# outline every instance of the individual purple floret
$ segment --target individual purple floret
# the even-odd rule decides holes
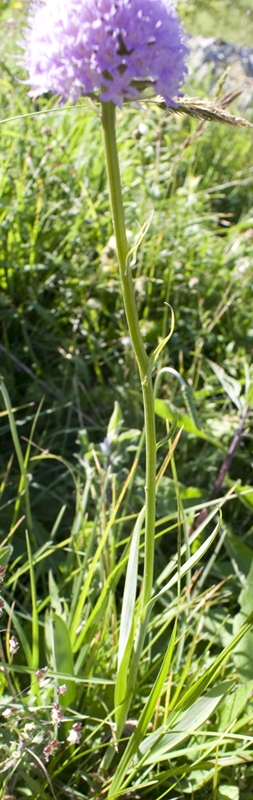
[[[185,58],[188,51],[184,41],[182,28],[178,22],[178,16],[171,0],[47,0],[33,4],[26,37],[24,62],[29,74],[28,84],[32,86],[30,96],[35,97],[49,91],[61,96],[61,103],[69,98],[72,104],[82,95],[97,93],[100,99],[105,102],[110,100],[116,105],[121,106],[124,98],[132,100],[140,96],[139,89],[131,82],[137,79],[151,80],[157,94],[162,95],[168,105],[176,105],[172,98],[178,95],[186,73]]]

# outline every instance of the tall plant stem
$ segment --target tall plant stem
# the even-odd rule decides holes
[[[102,120],[106,163],[110,197],[122,289],[125,310],[129,331],[139,370],[143,396],[146,449],[146,482],[145,551],[143,592],[142,603],[142,618],[144,619],[146,607],[150,600],[152,591],[154,556],[155,504],[156,449],[154,402],[152,378],[148,370],[148,360],[140,330],[135,299],[131,270],[127,262],[128,248],[123,203],[116,136],[115,117],[115,105],[111,102],[102,103]]]

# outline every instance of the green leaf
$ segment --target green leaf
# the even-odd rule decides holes
[[[128,252],[127,257],[126,264],[126,268],[132,267],[136,265],[137,252],[138,248],[146,234],[152,222],[154,214],[154,209],[152,208],[149,214],[147,219],[144,223],[140,229],[139,233],[133,246]]]
[[[119,666],[115,688],[115,693],[114,697],[115,705],[115,718],[118,735],[120,734],[122,726],[122,720],[125,720],[127,712],[126,705],[128,701],[127,688],[127,681],[128,669],[131,656],[133,642],[134,622],[133,618],[127,641],[126,642],[123,656]]]
[[[116,438],[122,423],[123,418],[120,406],[117,400],[114,403],[114,409],[108,424],[107,431],[107,438],[110,443]]]
[[[217,726],[218,730],[228,730],[232,723],[236,721],[243,711],[252,692],[253,686],[253,680],[245,684],[237,686],[230,695],[228,704],[226,697],[221,704],[218,711],[218,724]]]
[[[101,622],[102,617],[106,611],[107,606],[110,601],[110,592],[114,592],[121,576],[125,569],[128,557],[128,552],[130,545],[130,541],[125,548],[119,562],[109,575],[104,585],[96,603],[93,608],[80,632],[77,645],[73,647],[73,652],[78,651],[78,656],[75,665],[75,674],[78,674],[79,670],[83,663],[82,652],[82,646],[83,642],[87,644],[96,634]]]
[[[122,433],[118,436],[118,442],[120,442],[125,441],[129,439],[131,440],[136,437],[141,435],[141,431],[138,429],[129,429],[129,430]]]
[[[157,374],[154,384],[154,395],[156,398],[158,384],[162,375],[166,374],[175,376],[179,382],[182,394],[189,416],[192,420],[193,424],[199,429],[201,428],[201,424],[196,410],[192,393],[189,384],[186,383],[178,371],[172,367],[162,367]]]
[[[190,570],[194,567],[203,556],[209,548],[214,540],[218,532],[220,526],[221,520],[221,510],[216,507],[205,519],[198,529],[199,534],[203,528],[212,518],[217,512],[219,510],[220,512],[220,518],[218,522],[213,531],[200,546],[181,567],[179,571],[177,570],[172,577],[168,582],[161,590],[158,594],[153,597],[150,602],[153,605],[156,600],[166,592],[174,585],[178,582],[178,577],[182,578]]]
[[[48,582],[49,586],[50,602],[51,606],[58,615],[59,616],[61,615],[62,611],[62,604],[59,598],[59,594],[58,587],[55,580],[54,579],[53,575],[52,570],[49,570]]]
[[[181,385],[181,389],[189,415],[193,422],[196,428],[199,429],[201,428],[201,425],[195,406],[191,390],[189,385],[184,382],[185,383]]]
[[[39,666],[39,626],[37,606],[37,602],[36,585],[30,541],[28,532],[26,530],[26,542],[28,555],[30,576],[31,593],[32,603],[32,663],[31,665],[34,670],[37,670]],[[37,691],[38,686],[36,682],[33,673],[31,679],[31,683],[34,684],[34,690]]]
[[[3,693],[6,686],[7,681],[6,680],[5,676],[1,673],[0,674],[0,697],[1,697]]]
[[[183,413],[178,413],[177,423],[178,427],[184,426],[185,431],[194,435],[211,443],[220,449],[223,449],[219,440],[207,434],[202,430],[199,429],[188,415]],[[156,398],[154,403],[155,407],[155,412],[160,418],[167,419],[172,423],[173,417],[173,412],[170,405],[165,401],[161,399]]]
[[[248,391],[245,399],[245,403],[251,407],[252,407],[253,403],[253,383],[251,383],[251,384]]]
[[[169,307],[171,311],[171,323],[170,330],[167,336],[160,341],[158,345],[150,356],[148,366],[148,374],[151,374],[155,363],[160,354],[167,343],[170,339],[174,331],[175,319],[174,312],[171,306],[169,306]]]
[[[30,645],[30,637],[27,633],[27,628],[25,631],[24,622],[21,617],[21,622],[19,615],[14,611],[12,614],[12,624],[19,641],[22,646],[23,651],[29,668],[33,668],[33,660],[32,651]],[[11,615],[11,608],[5,600],[5,608],[8,614]],[[17,670],[17,665],[15,662],[15,670]]]
[[[138,568],[139,545],[140,535],[145,514],[145,506],[144,506],[138,516],[133,532],[126,575],[122,607],[119,639],[118,654],[118,670],[122,661],[132,625],[135,604]]]
[[[242,485],[242,484],[235,489],[236,493],[241,501],[250,511],[252,514],[253,508],[253,491],[252,486],[248,485]]]
[[[207,359],[210,365],[217,377],[224,390],[230,399],[241,413],[242,404],[239,398],[241,391],[241,386],[240,382],[233,378],[225,372],[225,370],[214,362],[209,359]]]
[[[56,614],[54,612],[53,617],[54,644],[55,666],[56,672],[64,673],[69,675],[74,676],[74,665],[68,629],[64,620]],[[62,695],[60,699],[62,705],[67,706],[72,704],[76,695],[76,687],[75,682],[66,680],[67,691],[65,695]]]
[[[239,788],[233,785],[223,784],[218,787],[217,800],[239,800],[240,795],[239,794]]]
[[[13,551],[13,547],[10,545],[8,545],[0,549],[0,565],[4,567],[6,567],[11,556]]]
[[[108,794],[108,798],[114,797],[121,788],[124,780],[125,775],[137,752],[142,741],[146,730],[155,710],[156,705],[161,694],[170,665],[174,647],[177,627],[177,619],[176,619],[170,639],[169,645],[161,668],[140,717],[118,766],[115,774]],[[124,784],[124,786],[129,782],[129,778]]]
[[[211,769],[195,769],[193,768],[191,772],[187,773],[186,772],[187,776],[184,780],[180,781],[180,786],[185,794],[191,794],[192,797],[194,797],[194,792],[202,788],[212,777],[214,772],[213,766]]]
[[[198,729],[211,715],[218,704],[227,692],[231,689],[234,684],[232,681],[225,681],[214,688],[205,695],[199,698],[187,711],[182,713],[179,717],[176,725],[168,732],[166,730],[164,726],[158,728],[154,734],[148,735],[144,741],[140,744],[137,758],[139,761],[146,752],[145,765],[157,763],[158,761],[167,760],[169,752]]]
[[[245,635],[233,652],[233,658],[241,679],[244,683],[252,679],[253,675],[253,631],[251,627]],[[245,622],[247,615],[251,613],[252,609],[253,583],[253,561],[251,564],[245,587],[241,592],[239,598],[239,602],[242,610],[235,616],[233,628],[234,635],[240,629],[241,625]]]
[[[134,529],[131,544],[125,582],[120,628],[118,654],[118,672],[115,690],[115,705],[117,709],[116,716],[117,729],[120,729],[122,714],[124,714],[124,708],[123,704],[125,699],[127,683],[127,673],[132,649],[134,624],[134,613],[136,594],[139,554],[139,545],[140,535],[145,514],[145,505],[138,516]]]
[[[156,491],[157,513],[158,518],[165,517],[169,507],[170,513],[176,514],[178,510],[178,502],[177,487],[176,487],[173,479],[164,475],[158,486]],[[184,505],[187,504],[188,513],[191,505],[196,505],[197,500],[205,502],[206,496],[195,486],[185,486],[181,483],[178,482],[178,487],[180,498]]]
[[[224,544],[227,552],[232,562],[234,561],[238,568],[239,572],[243,573],[246,577],[250,569],[252,563],[253,557],[253,552],[250,547],[240,540],[237,536],[233,534],[229,531],[225,539]]]

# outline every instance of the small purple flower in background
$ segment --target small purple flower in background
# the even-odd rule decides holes
[[[82,724],[78,722],[71,727],[67,740],[70,744],[79,744],[81,739],[82,729]]]
[[[2,716],[6,718],[8,720],[9,718],[17,713],[17,709],[14,707],[8,707],[2,712]]]
[[[65,694],[67,690],[67,686],[64,684],[57,687],[57,695],[63,695]]]
[[[62,720],[64,717],[64,715],[59,704],[60,703],[55,702],[53,705],[53,707],[51,713],[51,718],[53,723],[56,724],[61,724]]]
[[[49,683],[51,679],[49,678],[47,678],[48,667],[46,667],[38,670],[35,674],[36,678],[39,683],[40,688],[41,688]]]
[[[50,757],[50,756],[54,755],[55,752],[60,745],[64,743],[62,742],[57,741],[59,740],[53,739],[43,750],[43,752],[45,757],[45,761],[48,762]]]
[[[9,642],[9,646],[10,654],[15,654],[19,648],[19,645],[17,640],[15,636],[14,635],[10,638]]]
[[[32,732],[34,731],[36,726],[35,725],[34,723],[26,723],[22,732],[24,739],[29,740],[31,737]],[[33,739],[33,736],[32,737]]]
[[[46,667],[38,670],[35,674],[37,680],[41,680],[42,679],[46,676],[48,669],[48,667]]]
[[[1,564],[0,567],[0,585],[1,587],[4,581],[5,575],[5,571],[6,571],[4,567]]]
[[[131,83],[136,80],[150,80],[157,94],[162,95],[168,105],[176,105],[172,98],[178,95],[186,73],[185,58],[188,51],[183,39],[183,31],[178,22],[178,16],[171,0],[46,0],[43,4],[35,1],[29,20],[29,27],[26,33],[24,64],[29,73],[29,79],[25,82],[33,87],[29,95],[35,97],[49,91],[61,96],[62,103],[69,99],[73,103],[82,95],[97,93],[103,102],[111,101],[121,107],[123,99],[134,99],[140,96],[138,88]]]
[[[2,597],[0,597],[0,618],[4,612],[4,599],[3,601]]]

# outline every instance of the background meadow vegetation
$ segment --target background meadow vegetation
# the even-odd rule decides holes
[[[40,98],[34,103],[27,97],[18,58],[28,3],[0,1],[1,32],[0,119],[14,118],[1,125],[0,166],[0,389],[0,525],[2,545],[0,563],[7,568],[2,594],[6,611],[2,619],[0,690],[2,706],[12,708],[12,716],[3,718],[0,743],[2,761],[0,798],[76,798],[103,797],[120,756],[115,754],[112,772],[98,770],[114,717],[114,692],[127,544],[144,501],[143,415],[140,385],[124,316],[113,236],[100,121],[86,102],[51,112],[55,98]],[[130,245],[153,209],[153,220],[139,247],[133,273],[142,333],[149,353],[169,331],[172,306],[176,323],[169,343],[160,356],[158,370],[168,366],[179,373],[187,388],[183,390],[175,373],[161,372],[156,401],[158,440],[166,434],[166,419],[175,419],[174,434],[185,424],[166,469],[166,445],[158,451],[157,532],[155,567],[156,589],[175,569],[175,553],[187,559],[188,535],[201,509],[210,501],[222,464],[244,415],[243,429],[230,468],[217,495],[221,500],[230,490],[215,541],[205,554],[205,541],[218,523],[218,515],[200,530],[190,553],[202,548],[197,561],[189,562],[179,591],[176,579],[154,606],[130,717],[137,721],[156,680],[168,646],[172,622],[178,617],[177,635],[166,680],[149,719],[153,731],[196,701],[194,685],[212,671],[212,691],[227,681],[219,706],[209,694],[208,714],[195,709],[186,721],[185,737],[174,741],[171,758],[155,751],[126,771],[130,783],[113,796],[248,800],[253,797],[252,758],[253,714],[253,634],[249,629],[236,649],[230,642],[252,609],[253,557],[252,424],[253,383],[253,261],[253,192],[252,128],[224,126],[165,111],[150,103],[144,109],[126,105],[118,114],[118,138],[126,218]],[[252,44],[253,0],[237,2],[186,0],[179,5],[186,31],[246,45]],[[252,80],[229,70],[225,75],[194,72],[190,68],[185,94],[219,102],[228,92],[242,91],[229,110],[252,121]],[[59,699],[66,718],[59,727],[50,718],[52,703],[59,700],[51,674],[67,685],[67,695]],[[42,750],[53,737],[63,742],[46,765]],[[83,733],[75,748],[66,738],[75,721],[82,723]],[[48,678],[38,682],[34,673],[48,665]],[[20,649],[13,655],[9,646],[12,634],[18,638]],[[142,544],[136,585],[140,588],[142,576]],[[220,669],[211,666],[226,646]],[[193,726],[194,715],[200,714],[198,733]],[[141,755],[146,754],[144,730]]]

